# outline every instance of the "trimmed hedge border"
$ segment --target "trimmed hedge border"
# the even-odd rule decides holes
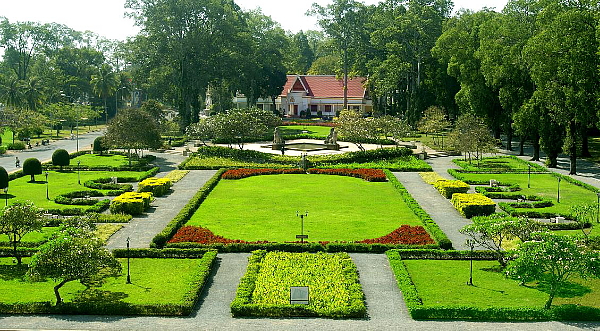
[[[166,243],[189,219],[195,212],[200,205],[221,179],[221,175],[228,169],[222,168],[212,178],[207,181],[203,187],[199,189],[196,193],[181,210],[167,225],[164,229],[153,238],[150,247],[153,248],[160,248],[164,247]]]
[[[513,155],[509,155],[507,156],[496,156],[490,158],[508,158],[513,159],[526,166],[531,166],[532,172],[530,173],[549,173],[546,167],[538,165],[539,164],[529,162],[525,160],[519,158]],[[518,171],[514,170],[490,171],[469,171],[462,169],[458,171],[465,172],[488,173],[529,173],[529,171]],[[453,163],[460,166],[457,161],[464,161],[459,159],[453,159]]]
[[[402,260],[401,251],[395,250],[391,250],[386,252],[391,268],[395,275],[398,286],[402,293],[410,315],[414,320],[428,320],[435,319],[458,320],[507,321],[536,321],[557,320],[580,321],[595,321],[600,320],[600,309],[598,308],[573,305],[566,305],[554,306],[549,309],[539,308],[481,308],[465,306],[443,306],[425,307],[411,278]],[[442,255],[446,254],[449,256],[456,254],[451,251],[438,251],[434,254]]]
[[[80,314],[103,315],[114,315],[118,316],[127,315],[146,315],[169,316],[186,316],[191,314],[198,300],[211,271],[217,252],[213,250],[203,250],[203,253],[195,252],[195,254],[202,254],[200,264],[196,269],[194,276],[194,280],[192,289],[184,295],[183,304],[169,304],[139,305],[122,302],[109,303],[97,302],[64,302],[58,306],[53,305],[49,302],[18,303],[14,304],[0,304],[0,314]],[[156,258],[168,258],[168,253],[161,256],[161,252],[154,252],[150,250],[147,252],[139,252],[143,250],[136,250],[136,254],[146,257],[156,255]],[[186,254],[182,252],[178,253],[182,257]]]
[[[487,197],[481,194],[477,193],[473,194],[465,193],[456,193],[452,195],[451,202],[455,208],[459,211],[460,214],[467,218],[471,218],[474,216],[485,216],[490,215],[494,213],[496,205],[494,201]]]
[[[298,243],[251,243],[211,244],[209,245],[191,242],[183,243],[169,243],[163,246],[167,248],[190,249],[215,249],[220,253],[245,253],[257,250],[292,252],[324,252],[333,253],[338,252],[361,253],[383,253],[391,249],[413,249],[417,247],[425,249],[438,249],[440,245],[403,245],[381,244],[348,243],[338,242],[320,243],[316,242]]]
[[[432,237],[438,244],[441,249],[452,249],[452,243],[446,235],[424,210],[420,206],[407,190],[389,170],[384,170],[388,178],[389,182],[393,184],[396,189],[400,194],[404,201],[421,221]]]
[[[203,258],[206,253],[211,252],[218,252],[213,249],[188,249],[166,248],[162,249],[150,248],[140,248],[138,249],[117,249],[113,250],[113,256],[117,258],[161,258],[163,259],[168,258],[170,259],[175,258],[196,259]]]

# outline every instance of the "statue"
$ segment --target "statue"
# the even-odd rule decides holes
[[[337,143],[337,133],[335,130],[335,128],[331,128],[330,132],[325,141],[325,144],[336,145]]]
[[[276,127],[274,131],[274,135],[273,144],[283,144],[284,142],[281,136],[279,129],[279,127]]]

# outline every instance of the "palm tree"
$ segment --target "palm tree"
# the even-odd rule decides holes
[[[93,91],[100,97],[104,99],[104,108],[107,121],[107,100],[109,96],[116,92],[118,84],[118,80],[116,74],[108,64],[103,64],[98,70],[96,74],[92,75],[90,83],[91,83]]]

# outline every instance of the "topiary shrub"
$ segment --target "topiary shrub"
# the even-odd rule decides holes
[[[31,182],[35,182],[35,175],[42,174],[42,165],[40,161],[36,158],[29,158],[24,161],[23,166],[23,174],[26,175],[30,175],[31,177]]]
[[[64,166],[69,166],[70,162],[70,156],[68,152],[64,149],[56,149],[52,155],[52,164],[56,166],[59,166],[61,171],[62,171]]]
[[[138,192],[151,192],[155,196],[162,196],[166,194],[169,190],[172,184],[170,179],[166,178],[159,178],[151,177],[141,181],[138,185]]]
[[[452,195],[451,202],[454,206],[460,213],[462,215],[468,218],[475,216],[485,216],[493,214],[495,211],[495,203],[489,198],[479,193],[473,194],[456,193]]]
[[[112,214],[124,213],[132,215],[137,215],[141,214],[149,207],[151,202],[153,198],[152,193],[148,192],[137,193],[135,192],[126,192],[115,198],[112,202],[110,206],[110,210]]]
[[[5,168],[0,166],[0,189],[3,189],[8,187],[9,185],[9,177],[8,173]]]
[[[439,191],[441,195],[448,199],[452,198],[453,194],[458,193],[466,193],[469,189],[469,185],[459,180],[439,180],[434,183],[434,187]]]
[[[105,144],[103,136],[96,138],[93,143],[93,151],[95,152],[99,152],[100,155],[103,155],[103,151],[108,151],[109,147]]]

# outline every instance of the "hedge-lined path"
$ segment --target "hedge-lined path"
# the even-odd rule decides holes
[[[162,231],[166,226],[179,212],[202,186],[216,173],[216,170],[194,170],[190,172],[178,182],[173,185],[171,193],[162,197],[157,197],[151,205],[151,209],[141,217],[135,217],[121,229],[111,236],[107,243],[106,247],[111,250],[118,248],[126,248],[127,238],[130,237],[130,248],[148,248],[154,236]]]
[[[230,313],[229,306],[234,297],[239,280],[246,270],[248,254],[219,254],[215,262],[213,270],[199,301],[197,309],[188,317],[151,317],[72,315],[24,315],[0,316],[0,329],[59,330],[171,330],[264,330],[268,331],[291,330],[338,330],[342,331],[365,330],[409,330],[413,331],[482,330],[506,331],[521,330],[533,331],[538,330],[552,331],[557,330],[592,330],[600,327],[599,323],[576,323],[550,322],[528,323],[503,323],[452,321],[413,321],[409,316],[385,254],[350,254],[357,267],[368,307],[369,319],[342,320],[311,318],[233,318]]]
[[[393,172],[395,176],[417,202],[430,216],[438,225],[452,243],[454,249],[462,250],[468,248],[465,243],[468,236],[462,234],[458,231],[466,225],[471,224],[470,220],[464,217],[454,208],[449,199],[444,198],[433,186],[425,182],[418,173],[412,172]]]

